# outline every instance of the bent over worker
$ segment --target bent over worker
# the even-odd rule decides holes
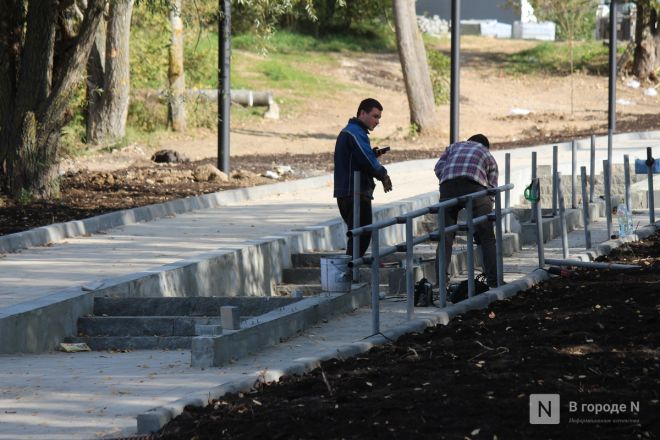
[[[368,135],[379,123],[382,115],[383,107],[378,101],[372,98],[367,98],[359,104],[356,117],[350,119],[346,127],[342,129],[337,138],[334,153],[334,193],[340,213],[348,228],[353,229],[353,215],[354,171],[360,171],[360,226],[372,224],[372,202],[375,185],[374,178],[381,181],[385,192],[392,191],[392,184],[385,167],[377,160],[378,148],[372,149]],[[348,238],[346,254],[356,258],[363,256],[369,246],[371,239],[371,232],[360,235],[359,256],[353,256],[353,245],[352,237]]]
[[[461,141],[450,145],[443,153],[437,162],[434,171],[439,180],[440,192],[440,201],[451,199],[498,186],[498,164],[489,150],[490,145],[487,137],[482,134],[475,134],[466,141]],[[483,254],[483,266],[489,287],[497,287],[496,242],[493,225],[487,221],[475,225],[476,237],[482,248]],[[473,218],[492,213],[494,199],[489,195],[473,198]],[[465,201],[445,209],[445,223],[447,227],[456,224],[459,211],[465,207]],[[447,233],[445,242],[446,272],[449,267],[455,233]]]

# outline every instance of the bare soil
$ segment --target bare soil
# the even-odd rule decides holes
[[[410,439],[606,439],[657,438],[660,431],[660,336],[658,332],[660,283],[660,233],[643,242],[626,245],[601,260],[639,264],[641,268],[623,272],[607,270],[574,270],[569,278],[557,277],[512,298],[492,304],[487,310],[472,311],[446,325],[427,329],[424,333],[408,335],[349,360],[331,360],[304,376],[289,377],[269,385],[258,384],[253,392],[226,396],[204,408],[188,408],[153,438],[170,440],[187,439]],[[560,394],[560,424],[540,425],[530,424],[529,405],[531,394]],[[596,405],[626,405],[626,411],[595,413]],[[639,402],[639,411],[631,410],[631,403]],[[576,402],[577,411],[570,412],[570,402]]]
[[[20,204],[0,194],[0,236],[44,225],[88,217],[115,210],[130,208],[198,194],[274,182],[261,176],[275,165],[290,165],[294,172],[282,179],[301,178],[331,171],[334,142],[337,134],[354,112],[360,100],[368,95],[378,98],[385,108],[381,125],[372,134],[373,145],[391,145],[392,151],[382,158],[384,162],[423,158],[437,157],[448,143],[448,123],[431,136],[411,136],[409,132],[409,114],[400,65],[396,54],[343,54],[337,54],[332,68],[308,66],[316,74],[348,85],[316,99],[307,100],[293,110],[288,108],[286,90],[275,90],[283,115],[280,120],[232,118],[231,137],[231,170],[242,171],[227,182],[197,182],[190,176],[194,167],[202,163],[214,163],[217,152],[217,137],[214,132],[199,130],[184,134],[175,133],[151,146],[131,145],[119,150],[63,160],[60,165],[62,194],[60,200]],[[464,138],[477,132],[487,134],[494,149],[535,145],[607,133],[607,78],[577,73],[571,77],[545,75],[511,76],[500,67],[507,54],[527,48],[536,43],[527,41],[466,37],[462,41],[460,136]],[[660,130],[660,98],[645,96],[642,88],[632,90],[621,78],[617,85],[617,97],[629,104],[617,106],[617,132]],[[163,166],[150,161],[151,154],[158,149],[172,149],[188,157],[193,162]],[[449,105],[438,106],[441,121],[449,121]],[[448,40],[438,42],[439,51],[449,50]],[[515,109],[525,109],[531,112],[522,116],[511,113]],[[256,56],[238,51],[235,56]]]

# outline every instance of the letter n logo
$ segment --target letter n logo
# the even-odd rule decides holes
[[[530,424],[560,424],[560,394],[530,394],[529,399],[529,403],[530,411],[529,416]]]

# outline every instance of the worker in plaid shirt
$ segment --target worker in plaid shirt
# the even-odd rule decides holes
[[[435,166],[435,173],[439,180],[440,188],[440,201],[451,199],[498,186],[498,165],[489,150],[489,140],[482,134],[476,134],[467,140],[451,144],[442,154]],[[496,245],[493,225],[489,222],[483,222],[475,226],[475,241],[482,247],[483,266],[489,287],[497,287],[496,256]],[[494,199],[489,195],[473,198],[473,217],[475,218],[492,212]],[[459,211],[465,207],[465,203],[460,203],[445,210],[445,225],[450,226],[456,224]],[[445,248],[446,264],[445,270],[449,269],[455,232],[446,234],[446,244]]]

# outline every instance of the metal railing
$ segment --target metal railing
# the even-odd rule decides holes
[[[501,209],[500,193],[509,191],[515,186],[509,183],[499,187],[480,191],[444,201],[397,216],[359,227],[355,227],[347,232],[347,236],[352,237],[353,241],[354,256],[358,254],[356,250],[356,244],[363,233],[371,232],[372,237],[371,246],[372,251],[370,255],[356,258],[349,262],[349,267],[355,269],[362,265],[371,264],[371,274],[372,329],[374,334],[380,333],[380,297],[379,274],[381,258],[397,252],[406,252],[406,313],[408,321],[413,318],[414,310],[413,250],[414,246],[434,239],[438,241],[439,250],[436,262],[438,277],[440,307],[446,306],[446,256],[444,251],[446,240],[446,234],[461,230],[467,233],[468,298],[475,295],[474,263],[474,242],[475,226],[484,222],[495,222],[497,282],[498,286],[503,283],[503,216],[508,216],[514,211],[510,208]],[[379,230],[398,224],[405,224],[405,241],[396,245],[380,248]],[[436,231],[415,237],[413,233],[413,223],[414,219],[428,214],[437,214],[438,227]],[[474,218],[472,206],[474,197],[492,196],[496,199],[494,212]],[[445,210],[460,203],[464,203],[467,217],[466,222],[445,227]],[[354,198],[359,198],[359,191],[355,191]],[[359,213],[354,212],[354,219],[359,217]],[[355,175],[357,183],[359,177]]]

